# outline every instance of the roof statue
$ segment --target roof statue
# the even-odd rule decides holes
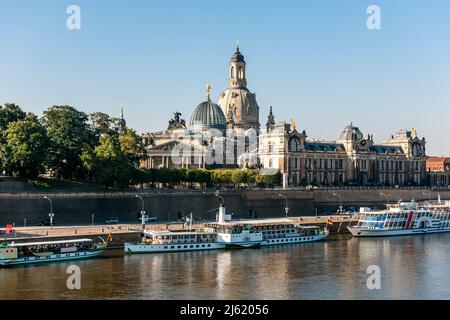
[[[294,118],[291,118],[291,131],[296,131],[296,123]]]
[[[208,101],[212,100],[211,99],[211,89],[212,89],[210,84],[207,84],[206,87],[206,96]]]
[[[181,113],[177,111],[175,111],[174,114],[174,118],[170,120],[169,121],[168,130],[182,129],[186,129],[186,124],[184,119],[181,119]]]

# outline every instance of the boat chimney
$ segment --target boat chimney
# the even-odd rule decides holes
[[[225,206],[221,203],[220,207],[219,208],[218,223],[222,223],[221,224],[225,223],[226,217],[226,210]]]

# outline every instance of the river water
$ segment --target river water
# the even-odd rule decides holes
[[[90,260],[43,265],[0,269],[0,299],[232,299],[450,299],[450,234],[369,239],[357,239],[347,235],[333,236],[324,242],[245,250],[175,253],[123,256],[119,250],[108,251],[108,256]],[[81,273],[81,290],[68,290],[66,282],[68,277],[67,268],[72,264],[79,266]],[[368,290],[367,281],[371,274],[367,274],[367,268],[373,265],[380,267],[380,289]]]

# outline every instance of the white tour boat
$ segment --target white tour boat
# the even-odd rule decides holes
[[[43,242],[13,243],[6,243],[0,244],[0,266],[23,265],[29,264],[44,263],[60,261],[84,259],[94,257],[101,254],[106,245],[105,241],[101,244],[94,244],[91,239],[72,239],[74,240],[51,241]]]
[[[388,204],[386,210],[377,211],[363,210],[356,226],[347,227],[354,237],[394,236],[435,233],[450,232],[450,201],[443,202],[439,200],[437,203],[433,202],[428,202],[418,203],[414,201],[408,202],[400,202],[396,204]]]
[[[219,209],[218,222],[207,224],[205,229],[193,231],[180,231],[176,232],[168,231],[143,231],[143,241],[140,243],[125,243],[125,254],[189,251],[242,248],[256,248],[262,246],[291,244],[324,240],[328,235],[328,230],[313,226],[304,226],[296,225],[292,220],[287,218],[275,219],[231,220],[231,215],[227,215],[225,211],[225,207],[221,205]]]
[[[198,251],[220,249],[226,247],[222,244],[217,242],[217,234],[214,232],[206,230],[207,231],[184,232],[182,231],[178,232],[166,231],[149,231],[145,230],[142,243],[124,243],[125,254],[152,253],[168,252],[189,251]]]

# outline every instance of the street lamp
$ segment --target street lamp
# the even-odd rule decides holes
[[[145,217],[144,202],[143,198],[138,195],[135,195],[135,197],[141,200],[141,206],[142,204],[141,211],[141,230],[144,235],[145,225]]]
[[[289,209],[288,205],[288,201],[287,197],[282,194],[279,194],[277,195],[285,199],[285,211],[286,217],[288,217]]]
[[[220,206],[223,207],[224,205],[224,198],[220,195],[218,191],[215,193],[215,196],[219,198],[221,202],[220,201]]]
[[[53,223],[53,216],[54,218],[53,207],[52,201],[49,197],[45,196],[44,195],[44,199],[47,199],[50,203],[50,211],[49,215],[50,221],[50,226],[52,229]]]
[[[334,193],[331,195],[338,197],[340,201],[339,212],[340,213],[344,212],[343,211],[343,204],[342,197],[336,193]]]

